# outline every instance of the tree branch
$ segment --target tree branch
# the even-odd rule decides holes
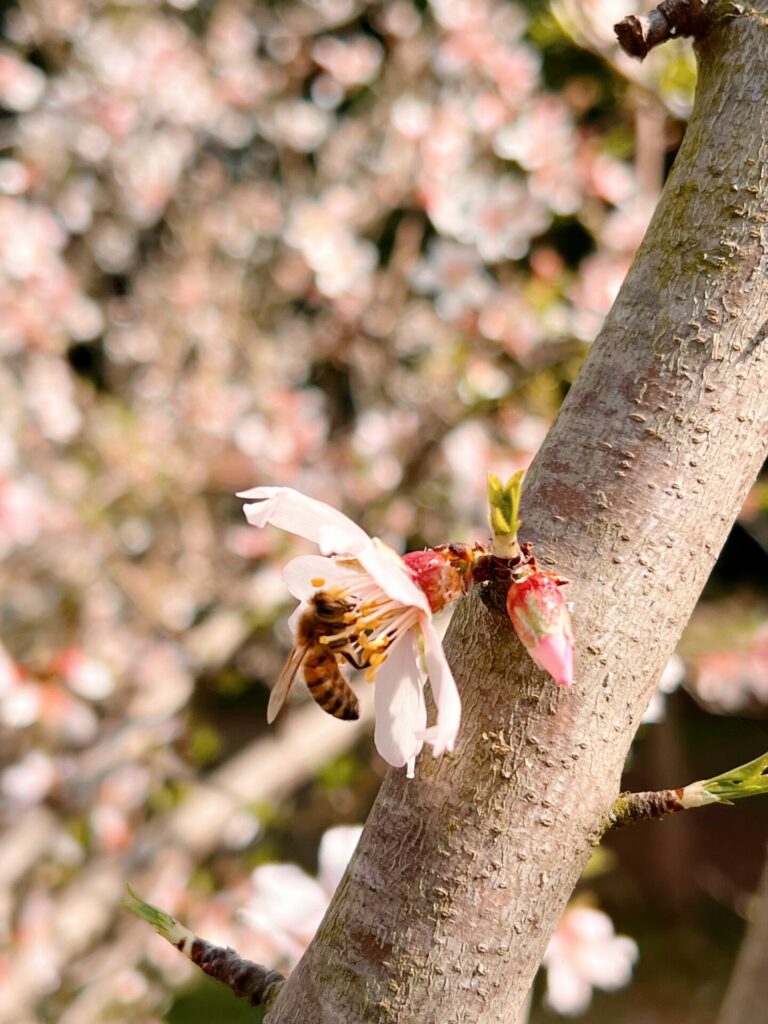
[[[713,20],[713,12],[723,5],[717,0],[664,0],[656,8],[643,15],[630,15],[614,26],[614,31],[623,50],[630,56],[641,60],[645,58],[650,50],[671,38],[690,37],[701,38],[711,27]],[[735,4],[731,6],[733,15],[740,13]]]

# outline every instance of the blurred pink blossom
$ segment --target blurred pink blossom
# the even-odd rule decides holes
[[[0,159],[0,192],[9,195],[19,195],[27,191],[32,181],[32,177],[29,171],[21,162],[11,159]]]
[[[642,723],[656,723],[664,719],[667,695],[677,690],[684,680],[686,672],[685,664],[678,654],[673,654],[663,671],[656,689],[643,716]]]
[[[689,685],[697,697],[726,711],[737,711],[756,702],[762,705],[768,705],[768,625],[763,624],[755,628],[746,642],[736,643],[732,646],[709,651],[694,659],[692,664],[693,672]]]
[[[371,283],[370,275],[377,262],[377,251],[371,243],[357,238],[344,223],[343,212],[349,201],[339,193],[335,193],[318,202],[304,201],[295,206],[284,236],[287,242],[299,250],[310,268],[315,272],[318,288],[330,298],[338,298],[346,294],[365,296],[369,291]]]
[[[32,749],[19,762],[3,770],[0,776],[0,790],[4,796],[20,806],[32,806],[40,802],[51,791],[58,779],[58,771],[53,759],[41,751]]]
[[[600,231],[601,238],[609,248],[619,252],[634,251],[640,244],[646,232],[656,205],[656,197],[639,195],[630,198],[619,205],[607,218]]]
[[[274,107],[270,114],[262,119],[262,127],[269,136],[291,148],[301,152],[310,152],[318,148],[326,138],[331,128],[331,121],[328,113],[309,101],[296,99],[285,101]]]
[[[485,521],[487,514],[487,475],[491,465],[492,449],[487,427],[473,419],[451,430],[442,443],[441,450],[450,470],[451,488],[451,505],[457,516],[478,524]]]
[[[89,823],[91,834],[91,839],[96,848],[111,853],[115,853],[129,847],[133,840],[134,834],[125,813],[121,809],[105,804],[98,804],[91,809],[89,816]]]
[[[73,647],[60,652],[53,661],[53,669],[61,673],[66,684],[78,695],[88,700],[102,700],[111,694],[114,688],[114,679],[109,667],[105,662],[90,656],[81,648]]]
[[[294,864],[268,864],[256,868],[251,877],[254,892],[240,912],[243,919],[273,950],[273,956],[285,967],[293,967],[300,958],[317,930],[335,890],[357,845],[363,826],[338,826],[327,831],[322,838],[318,854],[318,879],[312,878]]]
[[[65,443],[71,440],[80,428],[82,417],[76,402],[73,379],[70,370],[63,361],[55,357],[39,354],[29,358],[26,376],[26,401],[45,436],[55,443]]]
[[[431,243],[426,258],[414,267],[410,276],[412,286],[417,292],[436,295],[435,305],[438,313],[447,320],[456,320],[468,310],[479,310],[484,306],[492,292],[493,283],[475,250],[443,239]]]
[[[38,68],[21,60],[13,53],[7,50],[0,50],[0,105],[16,111],[28,111],[37,106],[45,90],[45,76]]]
[[[50,893],[41,887],[35,887],[25,898],[22,904],[18,920],[16,939],[20,957],[41,992],[54,992],[59,985],[63,959],[60,953],[56,935],[53,928],[52,899]]]
[[[588,160],[588,177],[592,191],[607,202],[617,205],[628,200],[634,192],[637,186],[631,168],[625,163],[605,153],[597,153]]]
[[[544,206],[533,200],[522,183],[510,176],[488,179],[477,174],[456,175],[440,184],[436,183],[427,194],[427,210],[435,226],[442,232],[452,236],[467,245],[474,245],[484,261],[494,263],[507,259],[516,259],[526,255],[532,238],[546,230],[550,218]]]
[[[22,729],[36,722],[40,715],[42,701],[39,686],[24,680],[17,672],[13,674],[5,670],[9,663],[5,662],[2,677],[2,685],[0,689],[0,720],[6,726],[13,729]]]
[[[390,114],[393,126],[407,138],[415,140],[423,137],[432,126],[431,109],[426,101],[415,95],[407,93],[401,93],[393,102]]]
[[[381,45],[374,39],[369,36],[359,36],[352,38],[339,39],[332,36],[322,36],[315,43],[311,51],[312,58],[322,67],[326,69],[343,87],[366,85],[372,82],[377,75],[381,64],[383,53]]]
[[[499,129],[493,139],[493,147],[498,156],[516,162],[529,172],[556,163],[572,160],[575,137],[574,126],[565,103],[554,95],[539,96],[510,123]]]
[[[443,188],[449,187],[444,179],[454,173],[468,168],[472,161],[473,153],[473,141],[467,120],[465,105],[458,100],[446,99],[431,112],[431,118],[426,122],[429,108],[421,105],[422,101],[411,97],[407,120],[401,107],[399,116],[409,128],[410,137],[418,137],[418,125],[426,121],[421,147],[426,183],[422,188],[428,199],[433,188],[439,187],[431,184],[432,176],[443,180]]]
[[[585,341],[592,341],[599,331],[605,316],[612,306],[632,261],[631,255],[621,256],[600,252],[584,258],[580,266],[579,275],[570,296],[574,306],[573,329],[577,336]]]
[[[16,546],[29,546],[37,539],[47,510],[47,502],[37,479],[14,479],[0,474],[0,557],[4,557]]]
[[[478,320],[478,330],[484,337],[500,342],[508,353],[518,359],[522,359],[533,350],[541,336],[541,319],[517,288],[509,286],[503,289],[494,289],[482,306]]]
[[[591,1001],[593,987],[610,991],[626,986],[630,981],[638,952],[636,942],[625,936],[617,936],[610,918],[603,911],[583,906],[575,905],[567,908],[550,941],[543,959],[547,974],[546,1002],[555,1012],[568,1016],[578,1016],[586,1011]]]

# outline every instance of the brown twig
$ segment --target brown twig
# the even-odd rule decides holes
[[[717,5],[711,0],[663,0],[656,8],[644,15],[629,15],[613,27],[614,31],[623,50],[630,56],[641,60],[645,58],[650,50],[671,38],[692,36],[698,38],[708,30],[711,22],[711,11]]]
[[[188,953],[189,959],[210,977],[228,986],[236,996],[245,998],[253,1005],[269,1005],[277,995],[285,979],[280,973],[249,960],[242,958],[233,948],[216,946],[196,936]]]
[[[209,976],[230,988],[236,996],[247,999],[253,1006],[262,1005],[269,1006],[277,996],[285,980],[284,976],[276,971],[242,957],[231,947],[218,946],[196,935],[167,913],[142,900],[129,886],[129,896],[122,905],[136,916],[150,924],[160,935],[173,945]]]
[[[623,793],[616,800],[605,824],[607,829],[642,820],[658,818],[677,811],[700,807],[715,803],[730,804],[735,800],[768,793],[768,753],[764,753],[751,761],[711,778],[694,782],[682,788],[661,790],[656,792]]]
[[[623,793],[618,797],[609,816],[608,829],[617,828],[640,821],[658,819],[685,809],[685,805],[682,800],[684,789],[667,789],[667,790],[633,793],[629,792]]]

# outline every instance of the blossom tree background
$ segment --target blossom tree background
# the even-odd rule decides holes
[[[638,66],[617,50],[610,27],[632,5],[608,0],[544,4],[487,0],[156,3],[27,0],[5,6],[0,65],[0,515],[2,771],[0,775],[0,1021],[135,1022],[254,1019],[254,1012],[195,982],[187,964],[118,909],[126,880],[206,936],[273,966],[289,968],[310,938],[349,849],[329,828],[363,821],[384,770],[370,740],[371,701],[365,692],[360,726],[334,722],[309,703],[266,733],[267,695],[290,645],[281,565],[305,548],[279,533],[247,528],[233,493],[258,483],[291,485],[337,506],[399,550],[486,538],[485,476],[528,466],[608,310],[647,225],[689,111],[696,71],[687,42],[664,46]],[[532,1003],[532,1020],[551,1019],[553,1009],[598,1021],[713,1021],[763,857],[766,809],[753,803],[616,834],[593,862],[550,948]],[[629,766],[631,788],[652,789],[710,775],[767,749],[766,484],[757,482],[638,737]],[[296,918],[280,893],[306,891]]]

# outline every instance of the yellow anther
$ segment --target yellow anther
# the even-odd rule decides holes
[[[367,669],[364,678],[367,683],[373,683],[375,680],[376,666],[373,665]]]
[[[315,577],[310,580],[311,585],[316,588],[325,586],[325,579],[321,577]]]

